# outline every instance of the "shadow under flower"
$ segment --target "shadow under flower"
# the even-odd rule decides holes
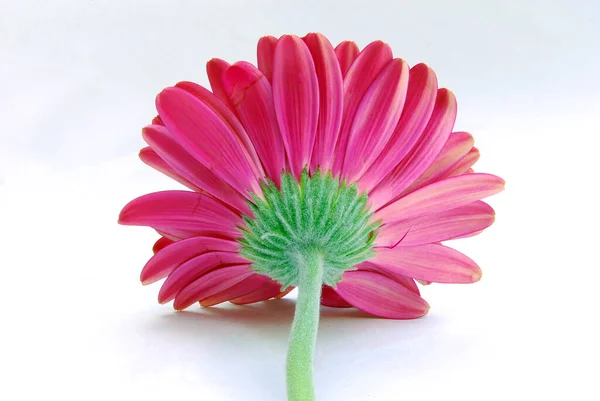
[[[139,351],[138,368],[153,376],[184,369],[190,381],[209,380],[212,384],[226,389],[225,399],[277,400],[285,393],[285,378],[284,369],[289,333],[293,319],[295,299],[282,299],[241,306],[226,304],[208,308],[197,306],[181,312],[169,311],[162,315],[143,318],[142,324],[138,321],[134,330],[144,344]],[[314,369],[316,385],[325,396],[329,391],[322,387],[340,388],[356,377],[356,369],[371,370],[369,366],[389,365],[399,375],[422,368],[427,369],[435,352],[436,344],[435,330],[431,327],[440,323],[436,317],[430,316],[414,320],[392,320],[376,318],[353,308],[338,308],[322,307],[316,350]],[[248,398],[243,389],[257,390],[256,398]],[[163,373],[153,371],[157,366]],[[230,381],[235,376],[235,385]]]

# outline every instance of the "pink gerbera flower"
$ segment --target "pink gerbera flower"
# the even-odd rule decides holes
[[[163,90],[156,99],[158,115],[142,132],[149,146],[141,150],[140,157],[146,163],[188,187],[191,191],[172,190],[144,195],[127,204],[118,218],[121,224],[150,226],[162,235],[140,276],[144,285],[165,278],[158,296],[160,303],[172,302],[178,311],[198,302],[205,307],[225,302],[244,304],[282,297],[294,287],[300,287],[288,356],[288,396],[294,400],[313,400],[312,363],[320,304],[336,307],[354,307],[379,317],[398,319],[420,318],[430,307],[420,296],[416,282],[469,283],[480,280],[481,269],[468,257],[440,242],[477,234],[494,222],[494,210],[480,199],[502,191],[505,182],[496,176],[474,172],[471,168],[480,156],[468,132],[452,132],[457,110],[455,97],[448,89],[438,88],[435,73],[423,63],[410,68],[402,59],[394,58],[389,45],[377,40],[361,50],[351,40],[340,43],[335,49],[323,35],[312,33],[302,38],[291,35],[262,38],[258,44],[258,68],[244,61],[230,65],[216,58],[206,64],[212,91],[187,81]]]

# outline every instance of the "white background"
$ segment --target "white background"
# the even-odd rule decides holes
[[[136,159],[143,144],[139,130],[154,116],[154,97],[162,88],[184,79],[207,84],[203,64],[212,57],[255,62],[255,44],[260,35],[322,31],[333,43],[352,38],[362,46],[382,38],[411,65],[423,60],[436,70],[441,85],[454,90],[460,104],[456,129],[472,132],[483,157],[475,168],[507,179],[506,191],[490,200],[497,212],[497,222],[486,233],[455,245],[477,261],[485,272],[481,282],[471,286],[433,285],[422,290],[433,309],[427,317],[413,321],[380,320],[324,308],[314,365],[319,400],[595,400],[599,398],[598,255],[600,60],[600,5],[596,0],[454,1],[240,1],[24,0],[0,2],[0,400],[62,399],[67,400],[284,400],[285,389],[284,366],[288,332],[293,314],[293,299],[246,307],[202,310],[198,306],[180,314],[156,303],[158,285],[142,287],[137,278],[156,237],[150,229],[117,226],[117,214],[127,201],[146,192],[178,187]]]

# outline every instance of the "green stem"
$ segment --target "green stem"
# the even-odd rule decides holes
[[[320,301],[323,271],[323,256],[319,251],[310,250],[297,256],[297,266],[299,270],[298,291],[294,320],[291,331],[287,362],[287,388],[289,401],[315,401],[315,396],[312,371],[314,356],[314,351],[319,320]]]

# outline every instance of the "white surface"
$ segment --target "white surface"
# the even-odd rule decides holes
[[[455,91],[460,105],[456,129],[472,131],[483,156],[476,169],[505,177],[508,189],[490,201],[497,211],[497,223],[484,234],[456,245],[483,266],[484,280],[472,286],[433,285],[422,292],[433,308],[427,317],[414,321],[390,321],[351,316],[328,309],[323,312],[314,367],[319,400],[417,400],[599,399],[597,384],[599,351],[598,308],[598,150],[600,5],[593,1],[304,1],[40,1],[0,1],[0,265],[2,272],[0,350],[0,399],[129,400],[197,399],[202,400],[283,400],[286,341],[293,311],[293,300],[239,308],[220,308],[177,313],[155,301],[159,286],[141,287],[137,278],[156,236],[148,229],[116,226],[117,213],[129,199],[152,190],[175,188],[175,184],[139,162],[136,153],[143,144],[139,130],[154,115],[153,100],[159,89],[184,79],[205,83],[204,62],[212,57],[255,61],[255,42],[261,35],[323,31],[333,42],[354,38],[361,46],[381,38],[411,64],[424,60],[436,70],[441,84]]]

